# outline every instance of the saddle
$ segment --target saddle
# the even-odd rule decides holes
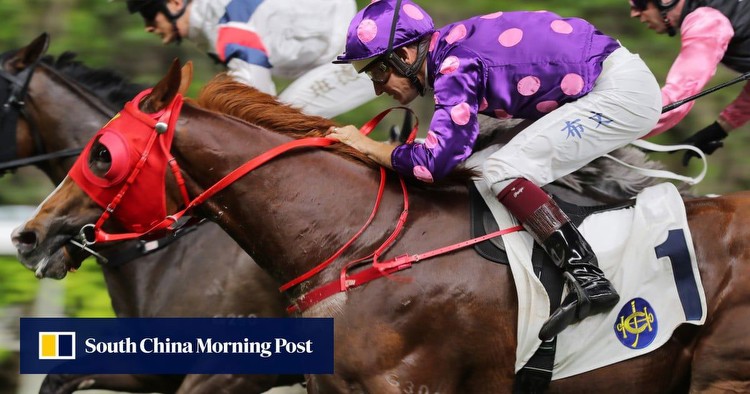
[[[551,380],[556,349],[556,338],[547,342],[543,342],[525,366],[517,373],[513,389],[514,393],[543,393]],[[565,283],[562,270],[554,264],[541,246],[535,243],[532,252],[531,260],[533,271],[543,285],[550,299],[550,314],[560,305],[563,290]],[[543,188],[548,192],[576,226],[580,225],[586,217],[592,214],[632,206],[636,200],[629,200],[622,203],[611,205],[576,205],[563,200],[559,195],[573,196],[566,190],[556,185],[548,185]],[[470,182],[468,186],[470,199],[470,216],[471,238],[479,237],[499,230],[498,225],[488,206],[474,184]],[[509,260],[501,237],[497,237],[475,244],[474,249],[479,255],[488,260],[500,264],[509,265]],[[583,203],[590,203],[589,199]]]

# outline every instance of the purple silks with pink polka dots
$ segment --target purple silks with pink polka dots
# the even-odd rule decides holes
[[[537,119],[567,103],[574,101],[591,91],[602,68],[602,62],[620,46],[614,39],[601,33],[587,21],[576,18],[564,18],[547,11],[532,12],[497,12],[454,23],[440,29],[431,36],[427,64],[428,85],[434,87],[435,109],[428,136],[429,143],[403,145],[396,148],[391,157],[393,167],[400,173],[428,182],[442,178],[470,155],[478,133],[477,112],[503,119],[512,118]]]

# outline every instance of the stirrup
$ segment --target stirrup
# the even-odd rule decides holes
[[[579,321],[589,313],[591,304],[590,299],[586,296],[583,288],[568,271],[563,273],[570,286],[570,290],[561,304],[550,316],[545,322],[540,330],[538,336],[541,340],[546,341],[551,340],[570,325]]]

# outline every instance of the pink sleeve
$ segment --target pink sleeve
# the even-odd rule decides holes
[[[700,7],[686,16],[681,25],[681,49],[668,74],[665,84],[661,91],[663,106],[693,95],[699,92],[715,74],[717,66],[724,55],[729,42],[734,35],[734,31],[729,20],[716,9],[707,7]],[[667,130],[674,126],[685,117],[696,102],[692,101],[663,114],[656,126],[645,138],[651,137]]]
[[[720,115],[721,118],[733,128],[739,128],[750,120],[750,82],[748,82],[735,100],[728,106],[724,109]]]

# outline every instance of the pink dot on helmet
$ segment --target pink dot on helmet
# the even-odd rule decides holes
[[[495,110],[494,111],[495,117],[501,119],[508,119],[514,117],[506,111],[502,109],[497,109]]]
[[[561,84],[561,88],[563,92],[567,95],[576,95],[580,93],[583,89],[584,85],[584,80],[580,75],[573,73],[569,73],[563,77]]]
[[[427,50],[432,51],[433,51],[437,43],[440,33],[437,31],[435,31],[432,35],[430,40],[429,49]]]
[[[485,99],[487,98],[482,98],[482,99],[477,110],[482,111],[488,108],[489,105],[487,100]]]
[[[529,96],[535,94],[539,90],[541,83],[539,78],[534,76],[526,76],[519,81],[517,85],[517,89],[520,94],[524,96]]]
[[[550,101],[545,101],[539,102],[536,106],[536,108],[539,112],[546,113],[550,112],[557,108],[558,108],[559,104],[556,101],[552,100],[548,100]]]
[[[573,28],[568,22],[561,20],[554,20],[550,25],[551,29],[555,32],[562,34],[568,34],[572,33],[573,29]]]
[[[360,22],[357,28],[357,36],[361,42],[366,43],[370,42],[376,37],[378,30],[376,23],[371,19],[365,19]]]
[[[429,149],[431,149],[435,148],[438,144],[438,139],[435,133],[432,130],[428,131],[428,132],[424,142],[425,147]]]
[[[460,24],[453,27],[445,38],[445,39],[448,44],[452,44],[464,38],[467,32],[465,24]]]
[[[503,13],[504,12],[500,11],[498,12],[497,12],[481,16],[480,18],[483,19],[495,19],[501,16]]]
[[[402,9],[406,15],[416,20],[420,20],[424,19],[424,15],[418,7],[412,4],[407,4],[402,7]]]
[[[459,68],[460,63],[459,59],[455,56],[448,56],[442,63],[439,70],[440,74],[447,74],[451,73],[455,71]]]
[[[429,170],[426,167],[422,166],[415,166],[413,170],[413,173],[416,178],[424,182],[428,183],[432,183],[433,181],[433,177]]]
[[[465,125],[469,122],[471,114],[470,107],[466,102],[457,105],[453,107],[450,111],[450,115],[453,122],[458,125]]]

